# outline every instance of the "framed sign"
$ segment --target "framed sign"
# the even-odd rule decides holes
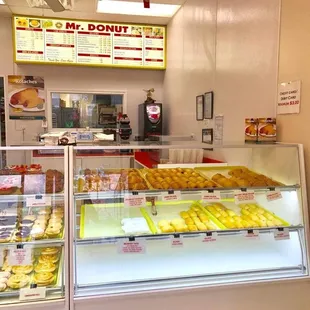
[[[213,119],[213,101],[214,95],[213,91],[209,91],[211,92],[206,92],[204,95],[204,119]]]
[[[97,21],[79,20],[37,16],[13,16],[13,32],[14,58],[15,62],[23,64],[29,63],[40,64],[92,66],[105,67],[135,68],[164,70],[166,66],[166,28],[165,26],[116,23]]]
[[[206,129],[202,129],[202,142],[205,143],[209,144],[213,144],[213,130],[212,128],[208,128]]]
[[[196,120],[198,121],[202,121],[204,118],[204,95],[200,95],[196,97]]]

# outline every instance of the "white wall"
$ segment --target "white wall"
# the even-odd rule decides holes
[[[192,131],[201,140],[201,129],[206,127],[206,122],[196,122],[196,96],[210,90],[215,90],[215,114],[224,114],[224,142],[239,142],[244,140],[244,121],[246,117],[275,116],[275,103],[277,76],[277,63],[279,16],[279,0],[237,0],[233,1],[229,0],[187,0],[184,6],[177,14],[168,26],[168,65],[164,83],[164,102],[169,105],[169,113],[174,116],[170,120],[170,134],[187,134]]]
[[[1,42],[0,57],[0,75],[17,74],[35,75],[44,76],[47,90],[63,89],[62,90],[90,91],[94,90],[98,91],[103,90],[123,90],[127,91],[127,112],[130,118],[133,129],[133,133],[137,133],[138,115],[137,105],[145,101],[145,94],[142,89],[154,87],[155,91],[154,97],[158,102],[162,102],[163,97],[162,93],[164,72],[162,71],[117,69],[82,67],[56,66],[30,65],[17,65],[13,63],[12,37],[11,22],[10,18],[0,18],[0,38]],[[15,121],[12,120],[7,122],[8,130],[7,144],[18,143],[22,141],[22,133],[21,128],[26,128],[25,133],[25,141],[30,141],[35,139],[37,132],[41,130],[41,121]]]

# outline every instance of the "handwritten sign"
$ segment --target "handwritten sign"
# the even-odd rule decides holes
[[[282,195],[280,191],[276,190],[277,191],[272,191],[266,194],[267,201],[269,202],[277,200],[282,199]]]
[[[19,300],[22,301],[39,300],[47,298],[46,297],[46,287],[39,287],[35,288],[26,288],[20,289],[20,291]]]
[[[32,263],[32,250],[29,248],[18,249],[16,248],[10,248],[9,251],[8,260],[8,264],[12,266],[22,266],[31,265]]]
[[[221,200],[221,193],[219,191],[211,192],[203,191],[202,194],[202,201],[205,202],[220,202]]]
[[[245,192],[241,191],[237,191],[235,194],[235,202],[237,205],[241,204],[252,203],[256,203],[255,196],[255,195],[254,191],[247,191]]]
[[[277,114],[295,114],[300,112],[300,101],[301,85],[301,81],[291,81],[293,82],[281,83],[279,84],[278,89],[278,97],[277,110]]]
[[[46,197],[43,195],[38,195],[31,197],[27,197],[26,199],[26,203],[27,207],[43,207],[50,206],[51,204],[51,197]]]
[[[183,240],[183,236],[181,235],[177,237],[175,236],[171,236],[170,239],[171,244],[171,248],[180,248],[184,246]]]
[[[245,231],[244,236],[247,239],[253,240],[255,239],[259,239],[259,231],[257,230],[247,230],[249,231]]]
[[[217,241],[218,234],[215,232],[213,232],[209,234],[203,234],[201,235],[202,239],[202,242],[205,243],[212,243]]]
[[[180,191],[176,191],[172,193],[167,192],[169,193],[167,194],[163,194],[162,197],[162,201],[177,201],[181,200],[181,193]]]
[[[124,200],[124,206],[127,207],[141,207],[145,206],[146,202],[146,198],[144,194],[141,194],[137,195],[125,195]]]
[[[146,252],[146,243],[144,239],[140,239],[138,240],[133,241],[125,240],[119,240],[117,243],[117,249],[119,254],[145,254]]]
[[[274,236],[275,240],[286,240],[290,239],[290,233],[288,228],[284,228],[282,229],[276,229],[274,232]]]

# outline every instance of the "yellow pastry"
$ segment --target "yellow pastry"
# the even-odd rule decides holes
[[[53,247],[46,247],[48,248],[43,248],[41,252],[42,255],[53,255],[59,253],[60,249],[61,248]]]
[[[51,255],[42,255],[40,256],[38,261],[40,262],[38,263],[43,263],[47,262],[56,263],[59,259],[59,258],[58,254],[55,254]]]
[[[51,262],[45,262],[43,263],[38,263],[36,267],[35,266],[35,271],[36,273],[45,272],[54,272],[56,269],[56,265]]]
[[[34,281],[37,285],[38,286],[47,286],[51,284],[54,280],[54,274],[50,272],[42,272],[40,273],[36,273],[34,277]]]
[[[19,289],[24,287],[27,286],[30,280],[30,277],[24,274],[17,274],[12,276],[11,276],[8,281],[8,286],[13,289]]]
[[[160,228],[165,226],[169,226],[170,224],[170,222],[166,220],[162,220],[158,222],[158,227]]]
[[[25,266],[12,266],[12,272],[15,274],[29,274],[33,271],[33,267],[32,265],[29,265]]]
[[[166,225],[168,226],[163,226],[161,227],[161,231],[164,233],[168,233],[175,232],[175,229],[170,225]]]
[[[186,211],[182,211],[181,213],[180,211],[180,216],[184,219],[186,219],[190,217],[188,213]]]

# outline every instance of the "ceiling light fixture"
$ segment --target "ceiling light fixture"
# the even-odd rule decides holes
[[[98,0],[97,11],[99,13],[115,14],[130,15],[149,16],[168,17],[172,17],[177,11],[181,6],[179,5],[164,4],[154,3],[153,2],[150,4],[150,8],[144,8],[141,2],[124,1],[110,0]]]
[[[72,10],[74,0],[27,0],[29,6],[31,7],[44,8],[48,9],[49,8],[55,12],[61,12],[65,10]]]
[[[5,0],[0,0],[0,5],[4,5],[7,4],[3,1]]]

